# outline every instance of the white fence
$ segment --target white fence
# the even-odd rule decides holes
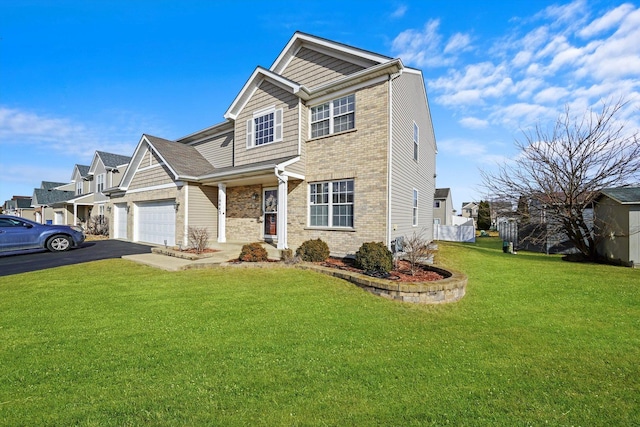
[[[473,225],[453,226],[447,226],[436,224],[434,226],[434,240],[450,241],[461,242],[475,242],[475,228]]]

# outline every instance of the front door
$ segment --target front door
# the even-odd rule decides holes
[[[272,188],[268,189],[264,189],[263,198],[264,227],[264,237],[274,239],[277,235],[277,204],[278,202],[277,197],[278,195],[277,188]]]

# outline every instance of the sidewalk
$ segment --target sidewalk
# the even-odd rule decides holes
[[[209,246],[212,249],[218,250],[218,252],[208,254],[200,259],[191,260],[159,253],[149,253],[123,256],[122,259],[128,260],[156,268],[168,271],[175,271],[198,268],[208,268],[224,264],[232,260],[237,259],[245,242],[228,242],[226,243],[216,243]],[[267,243],[261,245],[267,250],[269,259],[280,259],[280,250]],[[181,254],[177,251],[168,250],[160,246],[151,249],[162,252]]]

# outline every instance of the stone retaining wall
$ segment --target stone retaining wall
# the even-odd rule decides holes
[[[393,281],[371,277],[363,274],[310,264],[296,265],[299,268],[312,270],[349,281],[374,294],[386,298],[406,302],[426,304],[435,304],[455,302],[459,300],[465,295],[467,282],[467,278],[464,274],[432,267],[432,269],[440,274],[448,277],[438,281],[428,282],[410,283]]]

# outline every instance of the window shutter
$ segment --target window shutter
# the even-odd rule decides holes
[[[276,111],[275,109],[274,120],[274,141],[281,141],[283,137],[282,134],[282,118],[283,110],[281,109],[277,109]]]
[[[249,148],[253,146],[253,119],[249,119],[248,121],[247,119],[246,136],[246,144],[247,148]]]

